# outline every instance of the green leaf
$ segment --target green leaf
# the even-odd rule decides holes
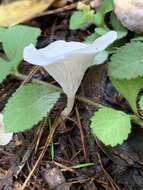
[[[117,30],[126,30],[122,25],[118,18],[117,17],[114,12],[112,12],[111,17],[111,23],[114,29]]]
[[[0,58],[0,82],[1,82],[13,71],[17,69],[18,64],[22,61],[23,57],[23,50],[25,46],[30,44],[31,43],[36,44],[37,40],[37,38],[40,34],[41,33],[40,29],[32,27],[21,25],[17,25],[12,27],[5,29],[7,28],[0,28],[0,42],[2,42],[2,45],[5,53],[9,61],[5,61],[4,59]]]
[[[84,22],[86,21],[85,20],[84,13],[81,11],[77,11],[75,12],[74,12],[70,19],[70,25],[69,26],[71,30],[79,29],[85,26],[85,24],[88,24]]]
[[[115,14],[116,13],[112,13],[111,16],[111,22],[113,29],[117,31],[118,37],[118,39],[120,39],[124,38],[127,34],[128,32],[126,28],[124,28],[119,20],[119,18],[118,20]]]
[[[139,103],[139,105],[142,111],[143,109],[143,96],[141,96]]]
[[[143,43],[143,37],[142,36],[138,36],[130,40],[135,41],[142,41]]]
[[[129,103],[132,109],[136,114],[137,112],[137,106],[136,102],[137,100],[137,96],[139,92],[143,86],[143,77],[135,78],[137,79],[125,80],[118,80],[110,77],[110,81],[111,80],[113,85],[117,90],[118,92],[124,96]]]
[[[86,43],[90,44],[91,43],[95,41],[99,36],[100,38],[100,35],[95,32],[90,35],[86,37],[85,42]]]
[[[46,116],[48,111],[49,113],[58,99],[60,94],[57,91],[49,89],[49,88],[42,85],[34,84],[29,84],[18,89],[9,100],[5,108],[4,113],[4,121],[5,127],[7,132],[18,132],[23,131],[29,129],[34,125],[38,123],[42,118]]]
[[[140,76],[143,76],[143,43],[138,41],[132,41],[131,43],[127,44],[119,49],[111,58],[111,63],[110,63],[108,68],[109,76],[110,76],[116,79],[131,79],[136,78]]]
[[[104,19],[103,15],[99,12],[97,12],[94,16],[94,21],[92,21],[96,24],[94,25],[101,26],[103,23],[104,25]]]
[[[99,11],[101,13],[104,15],[112,11],[113,9],[113,0],[102,0],[102,3],[100,8]]]
[[[128,135],[131,131],[131,125],[130,116],[127,114],[121,111],[119,111],[109,108],[102,108],[95,112],[95,113],[91,120],[91,127],[93,135],[94,135],[101,141],[106,145],[117,146],[115,145],[123,143],[123,141],[127,139]]]
[[[9,60],[14,61],[15,61],[16,65],[23,59],[23,51],[24,47],[30,44],[31,43],[36,44],[37,40],[37,38],[40,34],[41,32],[39,28],[36,28],[28,26],[21,25],[18,25],[11,27],[6,30],[2,36],[2,42],[4,50]]]
[[[0,59],[0,83],[10,74],[12,67],[12,63],[10,62],[8,62],[4,60],[1,58]]]
[[[109,30],[101,27],[99,27],[95,29],[95,32],[99,35],[101,36],[107,33],[108,31],[109,33]]]
[[[127,31],[116,31],[117,33],[117,39],[119,40],[125,37],[126,37],[127,33]]]
[[[78,2],[77,7],[77,9],[84,12],[85,13],[87,13],[91,11],[91,9],[90,5],[84,4],[86,3]]]
[[[109,56],[108,51],[103,50],[103,51],[97,53],[94,58],[92,65],[98,65],[103,64],[108,58],[108,54]]]
[[[88,11],[87,13],[82,11],[78,11],[74,12],[70,19],[70,24],[69,26],[71,30],[79,29],[85,27],[89,25],[87,24],[91,24],[93,20],[94,16],[94,12],[91,10],[92,11]]]
[[[2,36],[6,30],[5,28],[0,27],[0,41],[1,43]]]

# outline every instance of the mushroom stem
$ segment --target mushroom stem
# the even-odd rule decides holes
[[[72,110],[73,108],[75,97],[76,96],[70,96],[72,97],[67,96],[67,105],[65,109],[63,110],[62,115],[65,117],[67,117]]]

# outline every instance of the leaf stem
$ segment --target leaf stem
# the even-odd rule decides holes
[[[36,79],[31,79],[31,82],[34,83],[43,85],[56,90],[60,91],[62,94],[62,89],[60,87],[56,87],[56,86],[46,82]],[[11,75],[16,79],[21,80],[26,80],[28,76],[26,75],[24,75],[18,72],[15,73]]]
[[[109,106],[103,105],[92,100],[86,97],[76,95],[78,96],[74,97],[78,100],[83,102],[89,105],[94,106],[97,108],[100,108],[107,107]],[[31,82],[34,83],[43,85],[56,90],[62,92],[60,93],[64,93],[62,89],[61,88],[47,82],[42,81],[37,79],[31,79]],[[137,115],[133,114],[130,115],[131,121],[132,121],[137,124],[141,126],[142,128],[143,126],[143,122]],[[27,79],[27,76],[17,72],[17,73],[14,74],[13,77],[19,80],[23,80]]]
[[[135,115],[130,115],[130,117],[131,121],[132,121],[137,124],[143,128],[143,120],[141,120],[138,116],[134,114]]]
[[[96,102],[95,102],[92,100],[86,97],[76,95],[78,96],[74,97],[78,100],[83,102],[89,105],[94,106],[98,108],[105,107],[105,106]],[[34,83],[43,85],[56,90],[62,92],[60,93],[64,93],[62,89],[61,88],[47,82],[42,81],[37,79],[31,79],[31,83]],[[17,79],[19,80],[23,80],[27,79],[27,76],[17,72],[18,73],[13,74],[12,76]]]

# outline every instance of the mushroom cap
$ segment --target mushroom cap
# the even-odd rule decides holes
[[[86,72],[87,68],[91,66],[95,55],[105,49],[117,39],[117,32],[113,31],[111,31],[100,37],[97,39],[91,44],[86,44],[78,42],[67,42],[60,40],[52,43],[46,47],[38,50],[31,44],[28,46],[24,48],[23,56],[25,61],[26,61],[32,64],[37,65],[43,66],[47,71],[60,85],[63,89],[63,90],[67,95],[68,100],[67,101],[67,108],[63,111],[63,115],[67,115],[71,112],[74,102],[74,96],[78,89],[85,72]]]
[[[114,8],[115,14],[116,14],[118,18],[125,27],[132,31],[139,32],[137,33],[143,32],[143,0],[114,0]]]
[[[91,66],[93,60],[95,55],[105,49],[117,39],[117,34],[115,31],[111,31],[100,37],[97,39],[91,44],[86,44],[79,42],[68,42],[61,40],[56,41],[52,43],[46,47],[38,50],[31,44],[28,46],[24,48],[23,56],[25,61],[26,61],[35,65],[43,66],[48,72],[62,87],[65,93],[69,95],[72,98],[75,94],[79,86],[85,72],[89,66]]]

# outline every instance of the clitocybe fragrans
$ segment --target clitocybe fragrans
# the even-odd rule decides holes
[[[67,106],[63,112],[63,115],[67,116],[71,111],[73,107],[75,96],[85,72],[87,68],[91,66],[95,55],[99,52],[103,50],[117,39],[117,34],[115,31],[111,31],[96,40],[91,44],[87,44],[78,42],[67,42],[60,40],[52,43],[46,47],[38,50],[31,44],[29,46],[25,47],[23,55],[25,61],[35,65],[43,66],[52,77],[60,84],[67,96]]]
[[[6,133],[4,128],[3,117],[3,116],[0,112],[0,145],[5,145],[9,143],[12,139],[13,133]]]

